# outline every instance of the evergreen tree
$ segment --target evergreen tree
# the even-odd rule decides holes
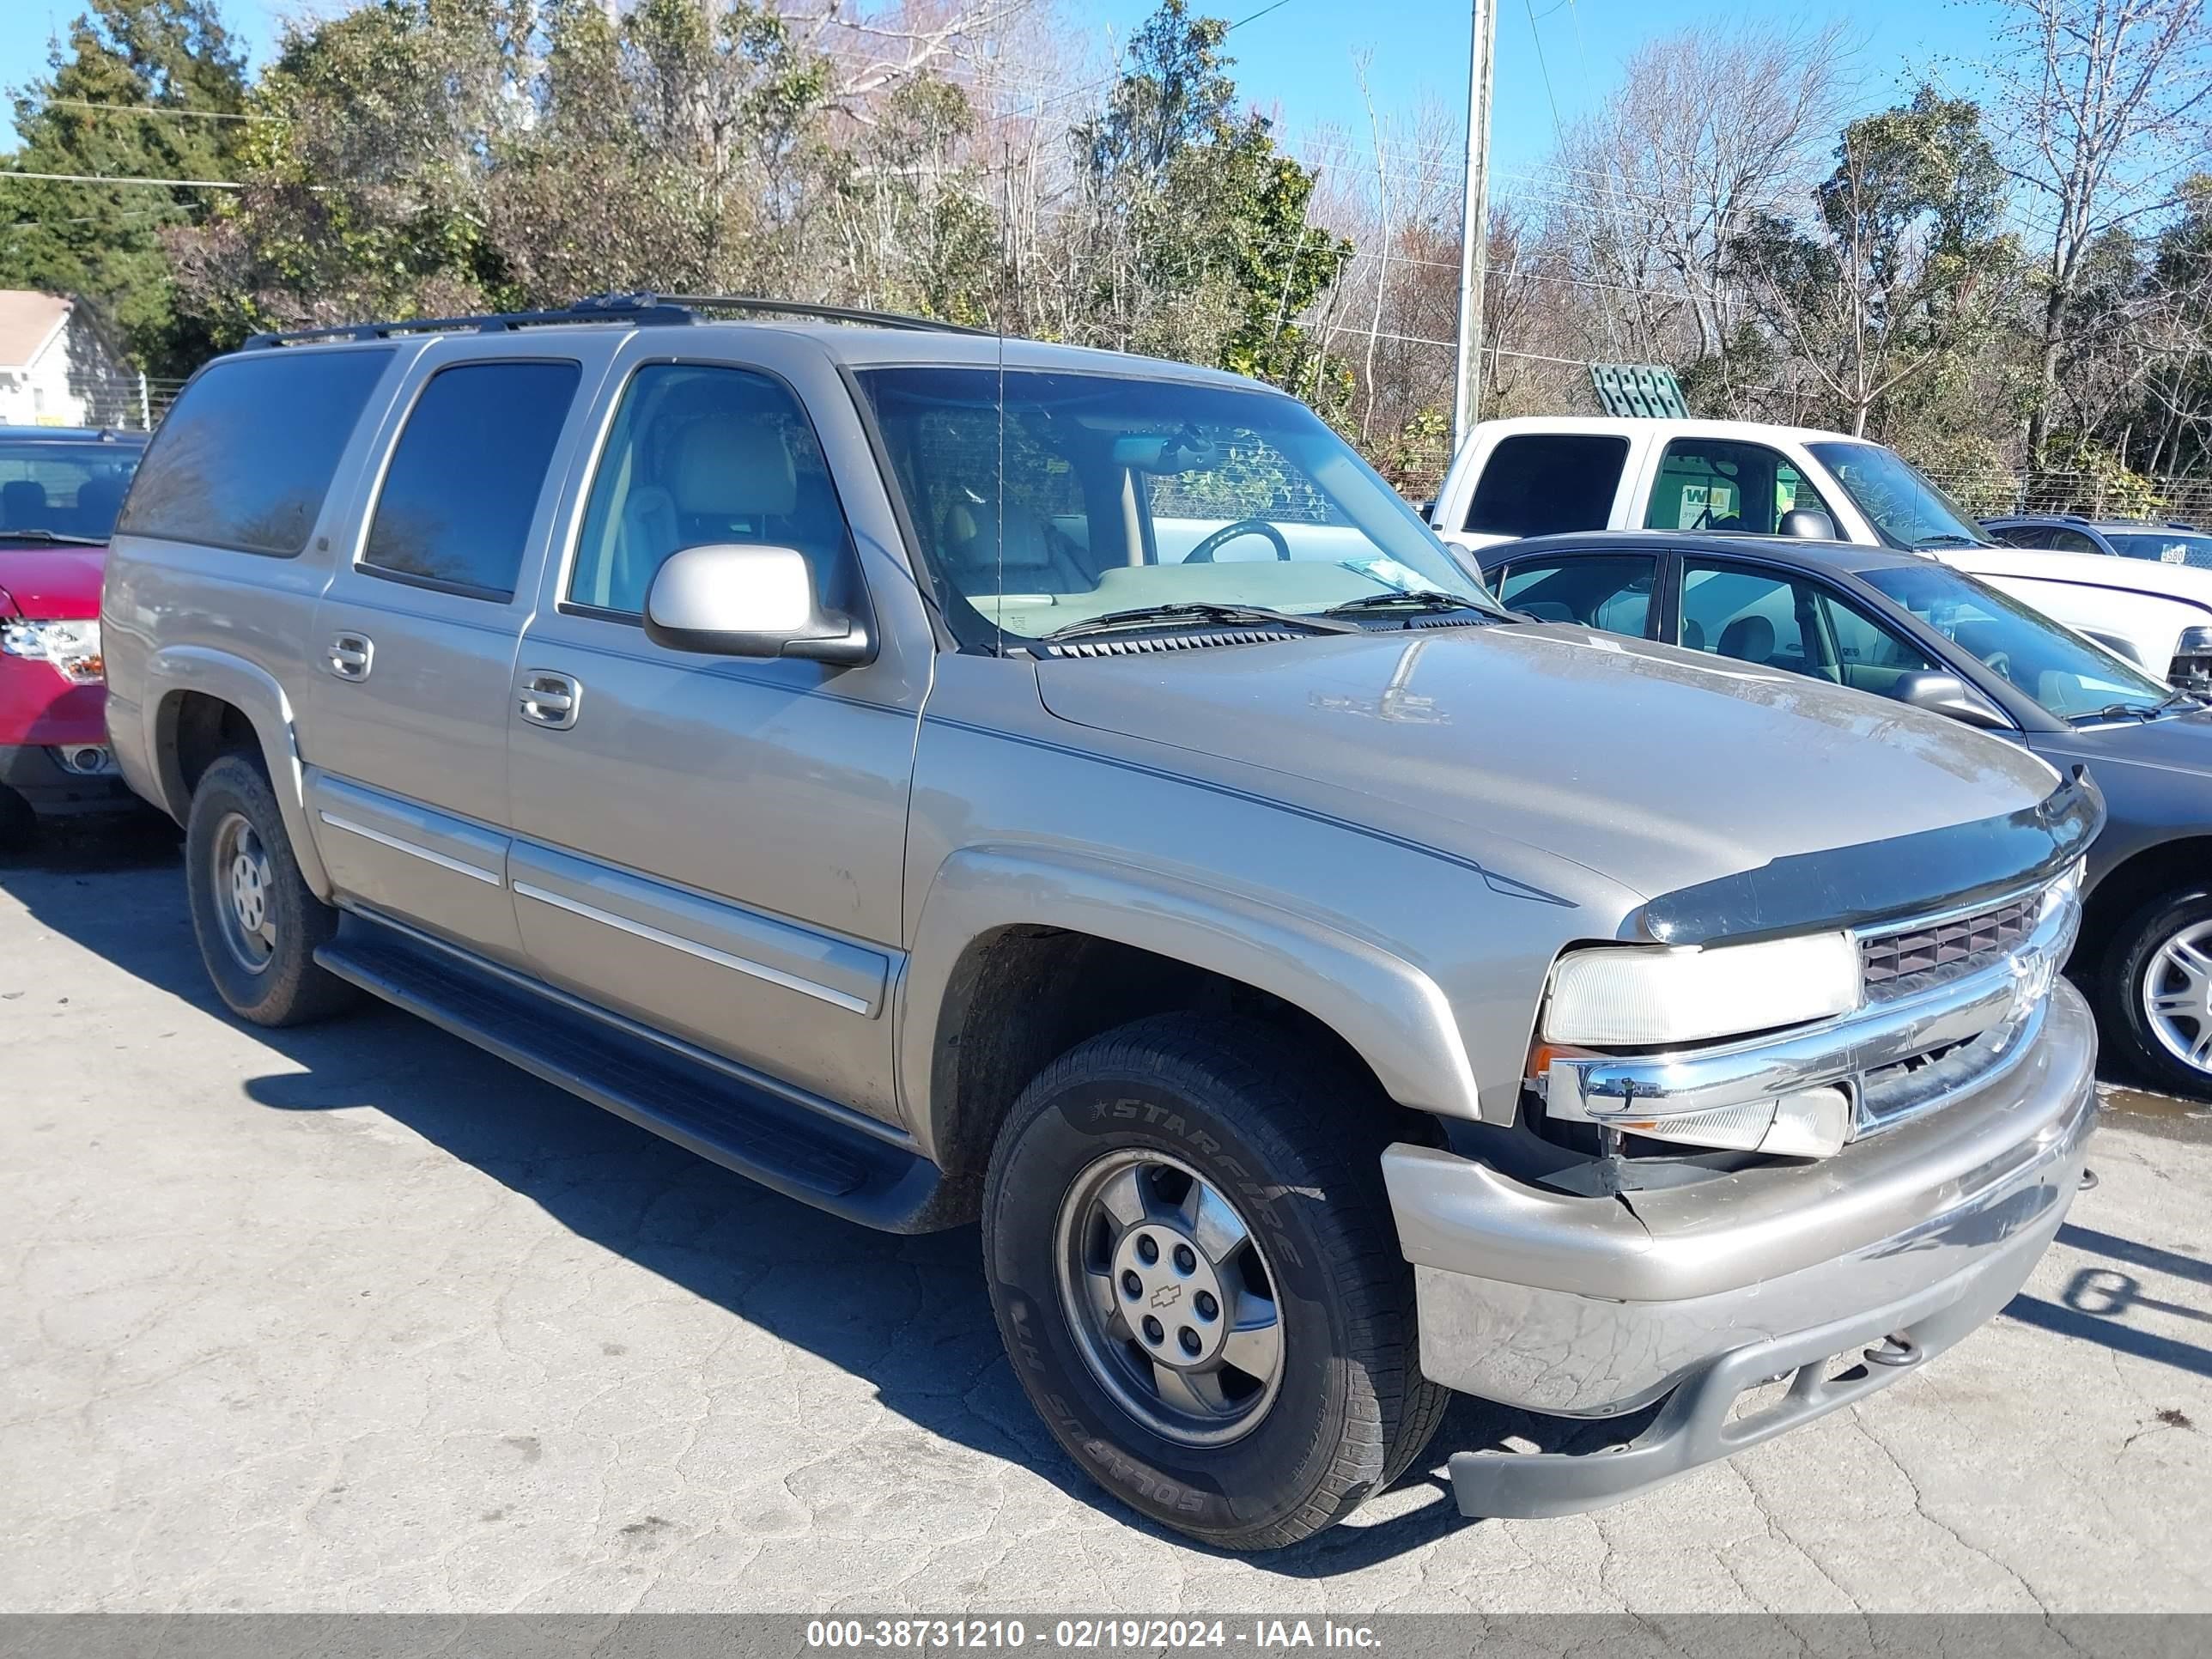
[[[21,147],[1,165],[18,173],[72,176],[0,182],[6,231],[0,241],[0,286],[63,293],[84,301],[138,367],[161,375],[187,374],[208,353],[209,343],[176,315],[166,234],[204,218],[219,191],[191,186],[83,182],[90,179],[231,179],[247,125],[246,109],[245,66],[211,0],[94,0],[52,52],[49,76],[15,96]]]

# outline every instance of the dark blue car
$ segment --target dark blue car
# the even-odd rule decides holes
[[[2074,515],[2028,515],[1984,519],[1981,526],[2000,544],[2022,549],[2099,554],[2212,569],[2212,536],[2184,522],[2092,519]]]

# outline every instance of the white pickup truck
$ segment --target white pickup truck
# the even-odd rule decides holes
[[[1920,551],[1990,581],[2154,673],[2197,689],[2212,684],[2212,572],[2138,561],[2000,547],[1938,488],[1888,447],[1830,432],[1747,422],[1546,416],[1480,422],[1459,453],[1429,514],[1440,535],[1471,550],[1521,537],[1599,530],[1674,530],[1830,539]]]

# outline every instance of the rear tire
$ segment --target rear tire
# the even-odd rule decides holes
[[[1333,1524],[1413,1462],[1431,1435],[1449,1395],[1419,1373],[1412,1273],[1398,1250],[1378,1156],[1391,1137],[1393,1109],[1368,1080],[1302,1051],[1286,1057],[1280,1031],[1237,1019],[1179,1014],[1146,1018],[1083,1043],[1048,1067],[1022,1094],[997,1138],[982,1205],[988,1285],[1014,1370],[1050,1432],[1084,1471],[1116,1498],[1158,1522],[1216,1547],[1251,1551],[1291,1545]]]
[[[197,784],[188,815],[185,852],[191,915],[207,972],[227,1006],[242,1019],[270,1028],[305,1024],[337,1013],[357,1000],[356,989],[315,963],[313,953],[336,933],[340,913],[318,900],[301,878],[273,790],[257,760],[240,752],[216,759]]]
[[[2199,888],[2157,896],[2138,910],[2117,930],[2096,987],[2097,1003],[2106,1040],[2122,1049],[2136,1069],[2161,1087],[2196,1098],[2212,1097],[2212,891]]]

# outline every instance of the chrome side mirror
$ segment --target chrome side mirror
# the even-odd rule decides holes
[[[1784,538],[1815,541],[1834,541],[1839,538],[1833,520],[1826,512],[1812,508],[1795,508],[1783,514],[1778,526],[1778,534]]]
[[[810,561],[796,549],[771,545],[706,544],[681,549],[662,563],[651,586],[645,607],[644,628],[648,638],[672,650],[745,658],[796,658],[847,665],[872,661],[876,645],[863,622],[820,603]]]
[[[2013,722],[1983,695],[1954,674],[1936,671],[1920,671],[1901,673],[1889,695],[1897,701],[1985,730],[2010,730]]]

